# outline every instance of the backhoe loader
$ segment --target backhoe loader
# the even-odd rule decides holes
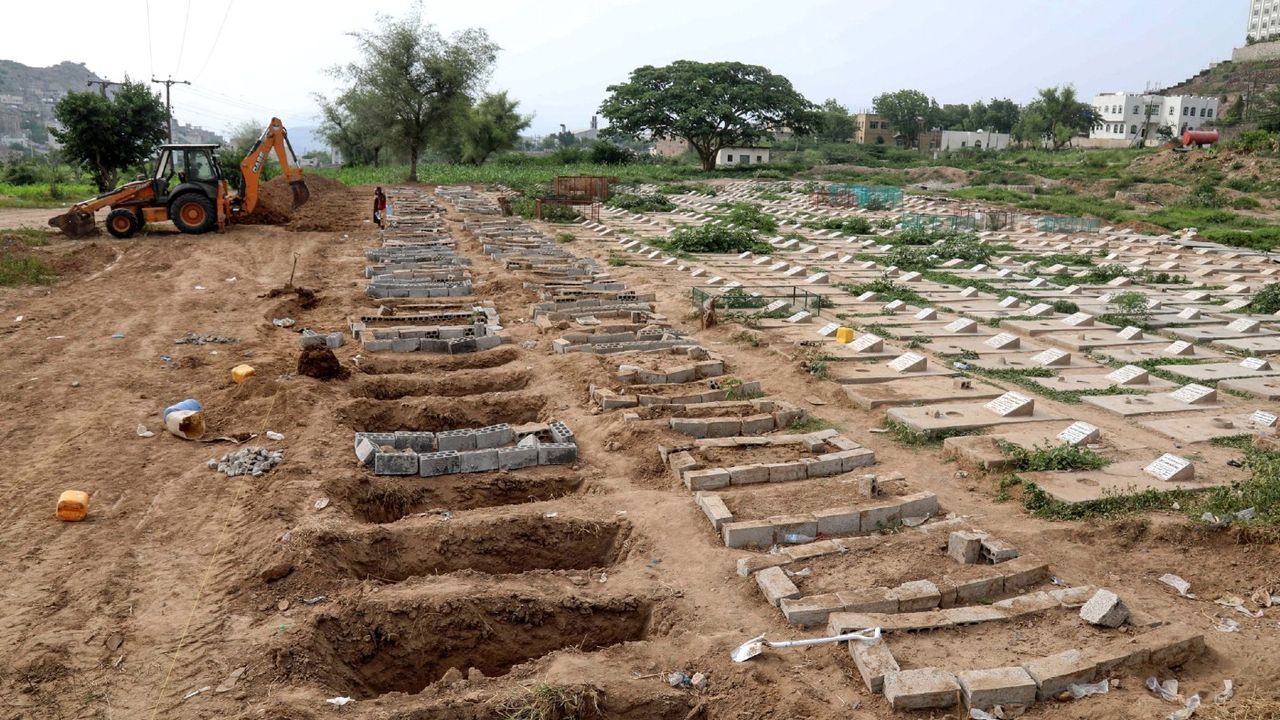
[[[310,195],[282,122],[273,118],[240,165],[242,181],[239,188],[230,191],[215,153],[216,144],[166,144],[161,146],[150,178],[143,177],[73,206],[64,214],[50,219],[48,223],[72,237],[82,236],[94,231],[96,210],[111,206],[106,222],[107,232],[118,238],[130,238],[146,223],[170,220],[183,233],[203,233],[214,229],[223,230],[226,225],[252,213],[257,206],[262,172],[273,150],[291,187],[294,209],[308,201]]]

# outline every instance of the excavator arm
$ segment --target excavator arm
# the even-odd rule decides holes
[[[129,183],[72,206],[63,214],[49,219],[48,223],[71,237],[79,237],[92,232],[95,226],[95,212],[104,207],[120,204],[134,199],[140,194],[150,189],[150,181],[143,180]]]
[[[293,209],[299,207],[309,200],[309,191],[302,177],[302,172],[287,136],[287,132],[280,119],[273,117],[268,126],[253,147],[242,161],[240,167],[243,184],[240,194],[239,202],[242,212],[246,214],[252,213],[258,203],[261,174],[272,152],[276,154],[284,176],[288,179],[293,197]]]

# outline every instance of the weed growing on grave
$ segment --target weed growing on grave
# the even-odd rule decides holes
[[[731,336],[731,340],[748,345],[752,347],[757,348],[766,344],[760,336],[755,333],[744,330],[738,332]]]
[[[804,371],[821,380],[825,380],[829,378],[828,360],[832,358],[828,356],[823,355],[819,355],[814,357],[805,359],[801,363],[801,367]]]
[[[801,434],[815,432],[829,429],[833,429],[839,431],[843,431],[843,427],[831,421],[812,415],[806,415],[805,417],[792,423],[787,429],[790,433]]]
[[[609,198],[605,205],[611,207],[630,211],[634,213],[651,212],[669,212],[674,210],[675,206],[666,195],[657,194],[621,193]]]
[[[1019,477],[1018,481],[1024,489],[1024,505],[1029,512],[1039,517],[1057,520],[1082,520],[1092,518],[1114,518],[1142,511],[1174,509],[1175,504],[1184,508],[1193,501],[1194,493],[1187,491],[1161,491],[1150,489],[1138,492],[1109,491],[1097,500],[1069,504],[1055,500],[1032,482]]]
[[[1087,448],[1068,444],[1036,446],[1029,449],[1004,441],[999,441],[999,446],[1003,454],[1016,462],[1015,470],[1020,472],[1088,470],[1101,469],[1112,462],[1107,458]]]
[[[933,341],[930,336],[922,335],[916,335],[909,338],[905,344],[906,349],[918,349]]]
[[[751,230],[739,227],[733,228],[720,225],[703,225],[694,227],[683,226],[675,230],[666,240],[649,242],[650,244],[668,251],[691,253],[740,253],[746,251],[761,254],[766,254],[774,251],[773,246],[758,240]]]
[[[760,390],[756,389],[750,390],[745,390],[743,380],[731,376],[718,379],[718,383],[721,389],[725,390],[727,400],[734,401],[748,400],[763,397],[764,393]]]
[[[995,502],[1001,503],[1006,502],[1010,499],[1010,488],[1021,484],[1021,479],[1016,473],[999,478],[996,483],[996,492],[994,498]]]
[[[658,187],[658,192],[665,195],[693,193],[708,196],[714,196],[718,194],[717,189],[712,185],[700,183],[666,183]]]
[[[524,688],[524,695],[511,698],[502,703],[497,710],[502,720],[586,720],[603,717],[603,712],[599,706],[600,694],[598,690],[589,686],[573,687],[559,686],[546,683],[540,683]]]
[[[811,221],[803,224],[808,228],[823,230],[835,230],[847,235],[866,235],[872,232],[872,223],[865,218],[859,217],[851,217],[847,218],[830,218],[818,221]]]
[[[615,267],[629,266],[630,264],[629,260],[623,256],[612,255],[606,261],[608,266]]]
[[[1280,283],[1269,283],[1255,293],[1247,308],[1249,312],[1263,314],[1273,314],[1280,311]]]
[[[932,306],[931,302],[917,292],[906,286],[895,283],[886,276],[872,281],[856,284],[848,283],[837,286],[854,297],[870,292],[876,293],[879,297],[879,301],[888,302],[897,300],[922,306]]]
[[[1107,313],[1103,314],[1100,319],[1104,322],[1122,327],[1134,326],[1150,331],[1151,310],[1148,304],[1148,298],[1144,293],[1137,291],[1125,291],[1114,296],[1107,306]]]
[[[735,226],[769,233],[776,232],[778,224],[776,219],[765,213],[756,205],[752,203],[726,203],[721,206],[728,210],[722,217]]]
[[[876,335],[882,338],[891,338],[891,335],[887,329],[883,325],[876,323],[872,323],[861,328],[864,332]]]
[[[886,417],[884,427],[888,430],[895,441],[910,447],[922,447],[939,446],[948,437],[968,436],[983,434],[981,429],[957,429],[941,430],[927,434],[911,428],[902,422]]]
[[[577,238],[571,233],[565,232],[556,234],[556,241],[559,243],[570,243],[576,241]]]

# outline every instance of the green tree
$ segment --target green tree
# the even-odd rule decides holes
[[[1276,86],[1250,99],[1245,120],[1256,122],[1258,128],[1270,132],[1280,132],[1280,86]]]
[[[697,153],[704,170],[714,170],[718,151],[723,147],[752,144],[777,127],[789,127],[798,135],[811,134],[817,123],[815,106],[797,92],[788,79],[761,66],[732,62],[705,63],[681,60],[663,67],[643,66],[633,71],[627,82],[607,87],[609,95],[601,105],[600,113],[611,122],[607,134],[620,135],[684,138]]]
[[[408,17],[397,19],[379,15],[378,24],[384,29],[354,33],[363,60],[335,70],[336,74],[351,81],[361,102],[349,104],[348,112],[366,111],[379,122],[385,122],[385,136],[409,156],[408,181],[416,181],[419,158],[429,141],[455,132],[475,94],[481,89],[492,71],[499,49],[482,29],[468,29],[446,38],[433,26],[422,21],[420,4],[415,4]]]
[[[1073,85],[1039,89],[1038,98],[1023,110],[1022,117],[1023,123],[1018,134],[1022,142],[1039,138],[1047,142],[1056,150],[1067,144],[1074,136],[1088,132],[1098,120],[1097,114],[1089,104],[1078,100]]]
[[[976,130],[971,107],[965,104],[943,104],[939,111],[937,121],[939,127],[946,130]]]
[[[1010,133],[1018,122],[1021,114],[1021,109],[1019,105],[1010,99],[993,99],[986,104],[982,127],[977,129],[987,129],[995,132]]]
[[[919,136],[936,122],[939,112],[937,104],[921,91],[908,89],[878,95],[873,100],[873,111],[886,119],[902,138],[905,146],[909,148],[916,147]]]
[[[144,85],[126,79],[115,94],[108,99],[96,92],[68,93],[54,107],[54,115],[61,127],[48,129],[63,148],[63,153],[68,162],[83,166],[90,171],[94,182],[102,193],[116,187],[120,171],[149,159],[167,136],[167,115],[163,102]]]
[[[847,108],[832,98],[823,102],[818,111],[817,124],[817,135],[819,139],[828,142],[847,142],[854,136],[855,126],[852,116]]]
[[[344,91],[333,102],[318,94],[314,96],[320,106],[321,118],[319,133],[340,155],[345,165],[379,165],[383,158],[385,148],[391,147],[392,141],[389,130],[391,119],[371,95],[357,86]]]
[[[462,132],[462,160],[477,165],[482,164],[492,153],[514,147],[518,141],[520,132],[529,126],[532,118],[520,115],[517,111],[518,102],[508,98],[507,93],[503,92],[487,95],[474,107],[468,111],[468,117]]]

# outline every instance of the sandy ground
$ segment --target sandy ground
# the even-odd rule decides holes
[[[741,553],[724,548],[686,492],[661,472],[654,446],[662,434],[623,425],[620,413],[600,414],[587,400],[588,383],[606,383],[614,365],[598,358],[554,356],[527,316],[531,295],[464,239],[460,249],[474,258],[478,295],[495,300],[515,345],[461,359],[387,355],[357,365],[351,344],[336,351],[352,378],[328,383],[296,375],[297,329],[342,330],[348,315],[371,306],[362,295],[363,249],[375,244],[359,195],[333,206],[352,217],[348,231],[306,233],[261,224],[198,237],[158,232],[133,240],[57,241],[42,251],[66,269],[57,285],[0,290],[0,515],[0,718],[321,718],[337,712],[325,698],[356,696],[341,714],[358,718],[477,718],[497,716],[500,703],[525,700],[544,682],[591,688],[607,718],[881,718],[892,714],[882,697],[868,694],[845,650],[830,647],[773,652],[741,666],[730,663],[727,650],[752,635],[798,636],[733,567]],[[1231,614],[1211,599],[1276,584],[1277,550],[1235,533],[1201,532],[1160,514],[1113,523],[1053,523],[1031,518],[1015,503],[996,503],[989,479],[958,476],[937,450],[905,448],[869,431],[883,416],[851,408],[835,383],[816,381],[777,348],[732,341],[739,328],[726,326],[699,333],[703,344],[726,355],[735,376],[764,379],[767,392],[797,402],[816,395],[830,403],[812,410],[879,454],[878,472],[895,472],[1009,541],[1051,561],[1054,573],[1070,582],[1106,584],[1149,613],[1203,628],[1211,651],[1178,673],[1184,689],[1214,694],[1228,677],[1238,686],[1237,706],[1274,711],[1280,680],[1276,617],[1245,618],[1242,633],[1215,633],[1212,618]],[[428,486],[373,477],[353,462],[352,431],[415,424],[421,429],[556,418],[577,431],[581,462],[563,472],[464,477]],[[235,446],[186,442],[162,432],[160,410],[188,396],[205,403],[213,436],[279,431],[285,441],[250,440],[285,451],[284,463],[263,478],[226,478],[204,464]],[[1162,717],[1175,708],[1150,696],[1136,676],[1108,695],[1073,704],[1041,703],[1027,717],[1082,718]],[[613,268],[632,288],[658,290],[661,311],[692,331],[686,279],[659,267]],[[448,379],[447,395],[369,393],[370,376]],[[66,525],[52,519],[58,493],[73,487],[93,494],[90,520]],[[1189,579],[1202,601],[1180,600],[1154,580],[1169,571]],[[706,691],[671,689],[663,677],[673,670],[710,674]],[[952,645],[947,654],[977,664],[998,634]],[[239,337],[232,345],[174,345],[187,331]],[[315,290],[316,303],[269,292],[286,285],[297,259],[294,285]],[[474,668],[491,678],[438,682],[446,667]],[[0,211],[0,227],[36,223],[33,211]],[[228,374],[239,362],[254,365],[257,376],[237,387]],[[581,239],[570,250],[604,259],[608,245]],[[392,637],[408,655],[396,658],[369,648]],[[288,331],[269,322],[284,315],[298,322]],[[1055,632],[1048,623],[1020,628],[1020,633]]]

